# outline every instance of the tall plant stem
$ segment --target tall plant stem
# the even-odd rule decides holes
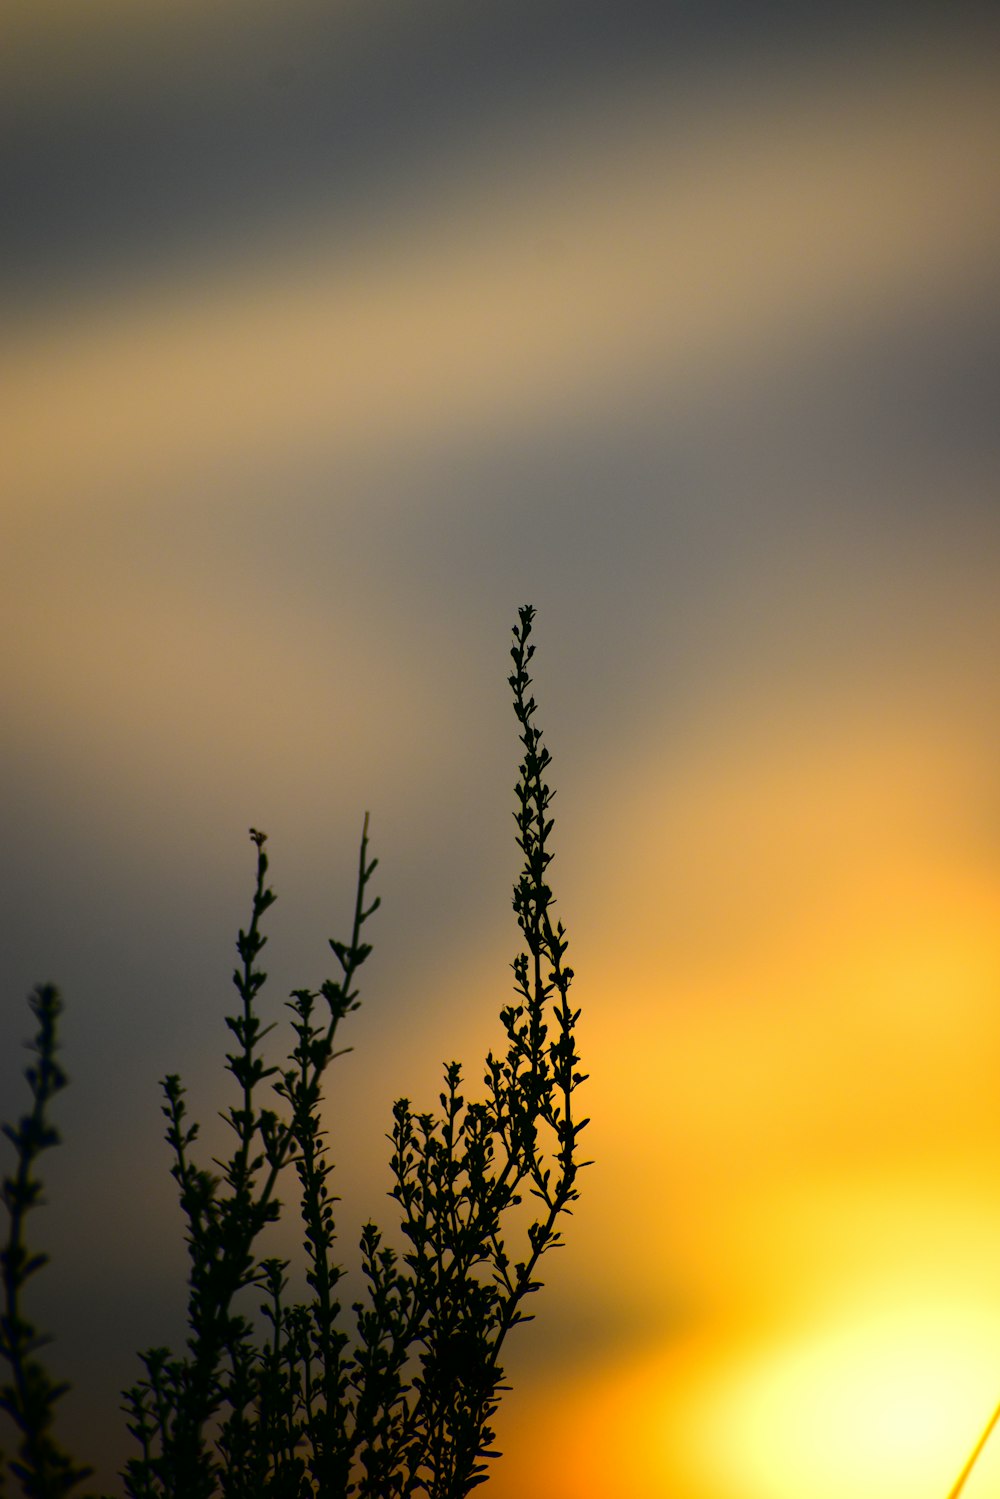
[[[998,1404],[956,1482],[948,1494],[948,1499],[958,1499],[994,1429],[1000,1421],[1000,1406]]]

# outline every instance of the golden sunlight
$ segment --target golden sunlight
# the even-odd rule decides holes
[[[567,1384],[561,1400],[548,1404],[549,1429],[533,1431],[534,1481],[552,1499],[674,1499],[803,1499],[946,1499],[1000,1394],[1000,1299],[990,1304],[958,1287],[899,1292],[889,1281],[858,1288],[853,1301],[789,1317],[782,1326],[747,1326],[738,1341],[721,1325],[638,1362],[609,1370],[603,1380]],[[1000,1441],[989,1441],[962,1493],[962,1499],[991,1499],[1000,1484]],[[518,1478],[517,1454],[511,1453],[497,1489],[506,1496],[506,1481]],[[548,1453],[539,1472],[538,1453]]]
[[[699,742],[687,780],[664,750],[633,777],[644,818],[615,809],[629,835],[637,881],[622,909],[603,907],[615,927],[642,931],[642,954],[630,968],[631,1012],[644,1028],[641,1055],[628,1032],[616,1052],[610,1024],[600,1040],[606,1072],[629,1081],[629,1096],[593,1098],[595,1156],[615,1155],[614,1179],[594,1173],[591,1222],[580,1214],[594,1263],[613,1263],[634,1203],[648,1202],[631,1259],[631,1297],[644,1308],[647,1349],[572,1395],[553,1429],[571,1431],[570,1399],[577,1401],[576,1429],[585,1431],[572,1471],[545,1477],[549,1499],[674,1499],[946,1499],[1000,1397],[1000,1215],[996,1207],[995,998],[998,991],[997,892],[974,811],[981,770],[943,733],[936,744],[887,713],[852,711],[829,679],[823,685],[833,712],[807,754],[805,737],[775,703],[772,742],[758,757],[745,733],[736,752]],[[992,1438],[962,1492],[962,1499],[989,1499],[1000,1491],[1000,1439]],[[653,1201],[645,1139],[662,1145]],[[613,992],[613,974],[596,973],[597,992]]]
[[[1000,1301],[985,1309],[980,1298],[943,1292],[917,1300],[896,1296],[891,1283],[859,1292],[855,1304],[791,1320],[782,1329],[747,1328],[739,1344],[720,1325],[714,1332],[607,1372],[604,1379],[566,1382],[560,1399],[546,1402],[547,1427],[529,1421],[532,1468],[509,1450],[497,1475],[498,1499],[528,1490],[529,1484],[557,1499],[674,1499],[840,1499],[946,1499],[1000,1394]],[[1000,1441],[990,1441],[962,1493],[962,1499],[991,1499],[1000,1481]]]
[[[514,737],[505,691],[507,609],[536,598],[545,615],[538,690],[556,761],[556,885],[578,979],[588,1170],[560,1254],[545,1262],[539,1320],[508,1346],[489,1499],[948,1499],[1000,1399],[1000,840],[996,448],[989,383],[994,368],[1000,123],[995,50],[963,26],[899,25],[813,47],[700,43],[623,66],[598,54],[604,23],[533,105],[548,63],[531,5],[512,5],[511,58],[531,34],[531,69],[505,68],[490,27],[446,37],[446,20],[505,7],[328,0],[248,7],[239,0],[10,0],[0,6],[0,96],[42,131],[21,167],[26,205],[45,163],[64,163],[26,220],[0,356],[3,665],[5,845],[18,878],[0,950],[9,994],[50,968],[70,999],[68,1128],[107,1165],[101,1207],[70,1153],[52,1196],[53,1306],[69,1315],[67,1423],[111,1470],[122,1385],[179,1305],[163,1290],[184,1255],[174,1200],[144,1184],[161,1067],[176,1066],[204,1098],[225,1030],[201,1002],[226,990],[232,927],[207,935],[248,878],[248,822],[273,833],[281,961],[308,983],[363,807],[371,807],[384,903],[371,985],[327,1109],[338,1174],[338,1260],[356,1267],[356,1223],[394,1220],[385,1167],[393,1098],[434,1107],[442,1057],[462,1057],[472,1097],[511,991]],[[1000,1424],[959,1498],[1000,1499]],[[299,1221],[276,1236],[298,1265]],[[134,1127],[120,1110],[148,1085]]]
[[[703,1382],[685,1396],[671,1390],[671,1400],[683,1402],[665,1421],[675,1473],[678,1443],[700,1494],[736,1499],[844,1499],[944,1499],[1000,1390],[1000,1302],[986,1309],[979,1299],[962,1297],[961,1287],[919,1300],[897,1297],[890,1283],[820,1321],[798,1327],[705,1370]],[[994,1492],[1000,1455],[988,1447],[965,1494]]]

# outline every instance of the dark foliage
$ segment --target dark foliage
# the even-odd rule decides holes
[[[198,1128],[187,1116],[184,1088],[176,1074],[163,1079],[163,1109],[189,1254],[187,1345],[181,1354],[157,1347],[141,1355],[143,1375],[124,1396],[128,1427],[139,1448],[121,1473],[129,1499],[411,1499],[462,1499],[486,1479],[495,1448],[491,1423],[505,1386],[500,1357],[509,1330],[528,1318],[525,1299],[539,1289],[538,1261],[560,1242],[559,1222],[577,1196],[579,1121],[574,1108],[580,1074],[564,928],[552,918],[549,763],[529,694],[533,609],[524,607],[513,635],[511,686],[523,750],[514,811],[523,863],[512,901],[526,949],[514,959],[514,1000],[501,1011],[504,1045],[486,1058],[483,1101],[467,1102],[459,1063],[447,1064],[437,1112],[416,1112],[404,1097],[393,1108],[391,1172],[404,1249],[395,1251],[371,1222],[359,1240],[366,1295],[347,1310],[340,1300],[330,1156],[321,1122],[322,1085],[345,1019],[358,1007],[357,976],[372,948],[362,935],[379,902],[368,893],[377,861],[369,858],[367,817],[362,835],[353,921],[349,940],[330,942],[340,973],[315,990],[295,990],[288,1004],[294,1042],[283,1067],[265,1062],[262,1042],[275,1027],[260,1018],[262,921],[272,902],[265,835],[255,829],[256,879],[249,925],[237,938],[237,1012],[225,1018],[234,1043],[225,1063],[235,1085],[235,1100],[223,1116],[235,1137],[231,1157],[208,1168],[196,1160]],[[59,1139],[49,1120],[49,1103],[67,1081],[55,1058],[60,1002],[55,988],[43,987],[30,1000],[38,1021],[35,1063],[26,1071],[34,1106],[18,1127],[4,1130],[15,1146],[17,1169],[3,1184],[11,1231],[2,1256],[4,1298],[0,1350],[11,1371],[0,1401],[19,1433],[18,1456],[7,1466],[28,1499],[68,1495],[90,1475],[58,1447],[52,1432],[56,1403],[66,1387],[53,1382],[36,1355],[45,1341],[23,1315],[23,1286],[46,1260],[25,1248],[24,1216],[40,1200],[36,1158]],[[277,1188],[292,1167],[297,1181],[309,1300],[289,1300],[289,1262],[258,1255],[260,1235],[283,1211]]]

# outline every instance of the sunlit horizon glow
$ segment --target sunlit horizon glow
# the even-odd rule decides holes
[[[944,1499],[994,1406],[1000,1297],[985,1304],[979,1290],[942,1296],[935,1284],[900,1287],[892,1278],[858,1289],[832,1308],[797,1311],[784,1325],[772,1312],[748,1328],[730,1323],[701,1339],[676,1339],[672,1350],[611,1367],[604,1380],[587,1383],[570,1373],[547,1413],[554,1444],[543,1452],[540,1425],[536,1436],[534,1480],[556,1499],[582,1494],[622,1499],[639,1491],[668,1494],[679,1487],[693,1499],[732,1493],[751,1499],[795,1499],[805,1488],[819,1499],[838,1499],[847,1491],[866,1499]],[[993,1492],[1000,1469],[1000,1454],[988,1443],[965,1491],[975,1499]],[[498,1469],[498,1494],[516,1494],[529,1477],[526,1461],[523,1471]]]
[[[667,1348],[612,1365],[604,1379],[582,1379],[569,1371],[547,1413],[559,1438],[573,1448],[572,1459],[550,1454],[538,1476],[554,1499],[582,1494],[621,1499],[638,1491],[670,1493],[679,1485],[693,1499],[732,1493],[752,1499],[793,1499],[806,1488],[820,1499],[855,1493],[860,1499],[945,1497],[996,1403],[1000,1306],[993,1273],[1000,1240],[1000,1211],[977,1183],[894,1181],[890,1172],[867,1194],[833,1186],[822,1226],[836,1240],[869,1220],[876,1240],[868,1263],[826,1264],[809,1291],[802,1265],[773,1241],[771,1299],[732,1304],[696,1334],[678,1333]],[[1000,1452],[989,1442],[964,1492],[977,1499],[993,1492],[1000,1469]],[[526,1476],[515,1471],[500,1477],[499,1493],[514,1495]],[[954,1238],[951,1255],[941,1258],[941,1232]],[[924,1221],[937,1225],[925,1244],[918,1240]],[[812,1192],[812,1208],[824,1204],[823,1184]],[[784,1211],[794,1219],[802,1207],[790,1197]],[[769,1201],[760,1207],[780,1218],[779,1205]],[[895,1210],[889,1200],[896,1189],[902,1198]]]
[[[492,1499],[944,1499],[1000,1397],[1000,873],[997,360],[1000,120],[995,45],[954,19],[744,49],[707,38],[682,66],[670,46],[612,68],[602,46],[479,95],[476,69],[441,105],[436,75],[415,86],[407,68],[439,57],[411,6],[413,56],[354,0],[323,13],[359,50],[357,134],[316,155],[311,115],[288,138],[312,164],[289,195],[252,200],[237,230],[210,215],[215,168],[163,151],[163,191],[192,176],[200,191],[177,195],[176,254],[109,245],[103,269],[65,257],[33,301],[0,274],[3,543],[0,554],[3,835],[13,890],[3,912],[2,1115],[17,1111],[23,992],[50,976],[67,995],[64,1148],[52,1166],[39,1318],[59,1332],[53,1366],[73,1380],[65,1430],[110,1470],[119,1389],[136,1376],[132,1349],[167,1340],[183,1309],[168,1289],[184,1254],[158,1116],[157,1078],[179,1070],[203,1120],[215,1117],[232,943],[249,891],[248,824],[267,828],[278,897],[268,954],[275,994],[319,980],[367,808],[383,884],[371,978],[327,1107],[348,1145],[337,1179],[345,1260],[368,1213],[386,1216],[384,1131],[399,1093],[434,1106],[442,1058],[462,1058],[472,1093],[509,981],[515,742],[506,702],[507,631],[521,602],[538,605],[537,696],[554,763],[557,892],[577,973],[593,1165],[531,1324],[512,1341]],[[256,18],[231,55],[225,39],[247,7],[220,1],[200,35],[190,5],[99,3],[84,23],[36,0],[0,21],[13,106],[59,133],[108,96],[155,141],[186,140],[174,71],[203,107],[217,89],[236,150],[265,108],[284,129],[313,60],[313,0]],[[461,11],[487,83],[508,66],[475,26],[542,22],[528,7],[449,4],[434,12],[442,36]],[[1000,1436],[993,1436],[961,1499],[1000,1493]],[[402,101],[413,117],[368,120],[369,91],[398,76]],[[342,146],[361,181],[352,210],[340,199]],[[379,138],[418,137],[412,176]],[[85,190],[51,210],[87,229]]]
[[[946,1492],[977,1431],[975,1420],[981,1410],[985,1421],[996,1380],[1000,1303],[986,1311],[978,1299],[935,1302],[935,1285],[901,1299],[892,1281],[872,1288],[869,1301],[839,1307],[828,1322],[811,1327],[806,1319],[782,1341],[753,1349],[742,1364],[736,1357],[713,1378],[708,1372],[683,1428],[674,1409],[667,1420],[672,1442],[687,1446],[696,1487],[744,1493],[748,1499],[795,1499],[805,1488],[818,1499],[837,1499],[848,1491],[862,1499],[932,1499]],[[978,1483],[1000,1469],[985,1456]]]

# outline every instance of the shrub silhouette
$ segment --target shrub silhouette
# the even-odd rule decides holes
[[[573,1112],[580,1074],[563,925],[552,918],[549,763],[529,692],[533,608],[525,606],[513,631],[511,688],[522,746],[515,815],[523,863],[512,901],[526,947],[514,961],[514,1000],[500,1011],[505,1045],[485,1058],[485,1100],[467,1103],[459,1064],[446,1065],[439,1113],[415,1112],[405,1097],[393,1107],[391,1175],[405,1248],[397,1253],[370,1222],[359,1239],[365,1295],[348,1313],[339,1301],[331,1165],[320,1117],[322,1083],[346,1017],[358,1007],[357,975],[372,948],[362,936],[379,902],[368,893],[377,861],[368,857],[368,816],[362,833],[353,924],[348,941],[330,940],[340,973],[317,990],[295,990],[289,1002],[294,1043],[283,1068],[265,1061],[261,1045],[274,1027],[260,1018],[262,919],[272,902],[264,834],[254,829],[256,879],[249,925],[238,937],[237,1012],[225,1018],[235,1042],[225,1061],[237,1094],[224,1116],[236,1139],[231,1157],[213,1173],[195,1161],[198,1125],[189,1121],[179,1076],[163,1079],[164,1112],[189,1253],[187,1344],[183,1354],[156,1347],[142,1354],[143,1376],[123,1395],[128,1427],[139,1448],[122,1470],[125,1494],[134,1499],[347,1499],[461,1499],[486,1479],[495,1437],[490,1424],[505,1386],[499,1357],[512,1326],[529,1319],[525,1299],[539,1289],[538,1261],[561,1241],[559,1222],[577,1196],[578,1138],[586,1123]],[[17,1127],[4,1126],[18,1164],[2,1186],[10,1230],[0,1258],[4,1292],[0,1348],[9,1370],[0,1402],[18,1432],[18,1454],[7,1466],[29,1499],[69,1495],[92,1474],[61,1448],[52,1431],[56,1405],[66,1386],[55,1383],[38,1357],[45,1340],[25,1317],[23,1289],[47,1258],[27,1248],[24,1219],[41,1198],[37,1158],[60,1139],[50,1120],[50,1104],[67,1080],[56,1058],[60,998],[54,986],[40,986],[29,1001],[37,1021],[34,1062],[26,1071],[33,1106]],[[288,1261],[257,1255],[259,1235],[282,1211],[277,1188],[291,1165],[297,1176],[309,1302],[288,1304]]]

